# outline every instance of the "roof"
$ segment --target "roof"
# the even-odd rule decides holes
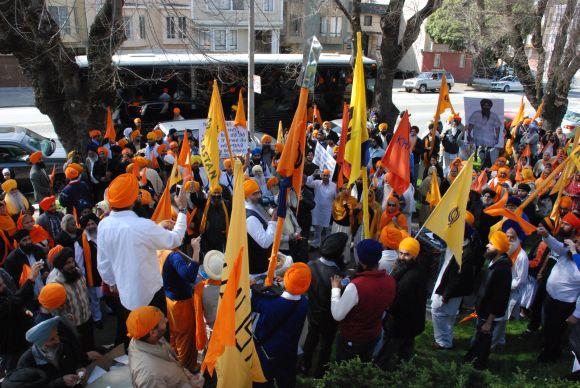
[[[375,14],[380,15],[384,14],[387,10],[388,6],[387,4],[367,3],[361,3],[361,14]]]
[[[199,54],[183,53],[150,53],[121,54],[113,56],[113,63],[118,66],[143,66],[166,65],[205,65],[210,64],[219,65],[220,63],[245,65],[248,61],[248,54],[213,54],[209,55],[198,53]],[[254,57],[255,64],[278,64],[282,65],[291,64],[301,64],[303,58],[302,54],[255,54]],[[321,53],[319,61],[319,65],[335,65],[339,64],[350,65],[351,58],[351,54]],[[76,61],[79,66],[85,68],[88,66],[87,56],[77,56]],[[363,64],[376,64],[375,60],[363,56]]]

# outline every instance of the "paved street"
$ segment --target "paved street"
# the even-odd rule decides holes
[[[26,127],[48,137],[56,137],[49,119],[34,107],[26,106],[34,103],[31,88],[0,88],[0,125],[18,125]],[[434,111],[437,103],[438,93],[430,93],[420,94],[416,92],[408,93],[400,87],[402,81],[397,81],[393,93],[394,103],[401,109],[408,109],[411,113],[411,124],[419,126],[422,130],[421,137],[426,132],[426,123],[433,118]],[[456,111],[464,117],[464,97],[476,97],[480,98],[487,97],[504,99],[504,111],[509,112],[517,112],[522,94],[521,92],[506,93],[475,90],[465,84],[456,84],[450,93],[451,101]],[[580,111],[580,90],[576,89],[570,92],[569,99],[569,108],[576,111]],[[534,109],[526,101],[526,114],[534,114]],[[443,118],[447,117],[446,113]]]

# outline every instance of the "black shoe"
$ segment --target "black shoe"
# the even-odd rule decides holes
[[[100,321],[94,321],[94,325],[97,329],[102,330],[104,326],[102,320],[98,320]]]

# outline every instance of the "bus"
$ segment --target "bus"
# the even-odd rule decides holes
[[[234,118],[240,88],[247,87],[247,74],[248,54],[241,54],[136,53],[113,55],[113,61],[116,71],[118,105],[114,117],[117,125],[122,128],[131,126],[134,118],[140,117],[145,128],[156,126],[158,122],[171,120],[173,107],[179,107],[183,117],[187,119],[206,118],[214,79],[218,81],[226,121]],[[285,128],[289,128],[297,105],[299,94],[298,82],[302,63],[302,54],[255,54],[255,74],[261,78],[261,94],[255,94],[255,130],[275,135],[280,119]],[[317,70],[317,85],[310,95],[309,106],[316,104],[323,120],[333,120],[342,117],[342,102],[349,102],[352,83],[352,72],[351,55],[328,53],[321,53]],[[367,57],[363,58],[368,104],[373,101],[377,62]],[[88,70],[87,56],[77,56],[76,61],[86,77]],[[171,99],[168,103],[160,103],[160,97],[166,88]]]

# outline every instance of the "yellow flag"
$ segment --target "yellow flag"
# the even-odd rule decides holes
[[[182,177],[180,173],[177,160],[176,160],[173,165],[170,175],[168,185],[170,188],[182,180]]]
[[[222,284],[220,294],[224,294],[227,282],[234,266],[234,261],[243,247],[241,269],[235,303],[235,318],[236,346],[226,347],[224,352],[218,359],[216,366],[218,378],[218,388],[234,387],[247,388],[252,387],[252,382],[266,382],[252,336],[252,326],[250,292],[249,269],[246,218],[243,183],[243,168],[241,162],[236,159],[234,166],[234,186],[231,219],[225,253],[226,262],[222,275]]]
[[[208,115],[208,119],[203,139],[201,143],[200,152],[203,164],[210,182],[210,191],[219,187],[219,178],[220,174],[219,163],[219,158],[218,135],[221,130],[227,133],[225,120],[218,86],[216,80],[214,80],[212,93]]]
[[[423,226],[433,232],[447,243],[447,247],[452,251],[458,264],[461,268],[465,225],[466,210],[471,183],[473,168],[473,155],[461,170],[459,174],[428,218]]]
[[[370,239],[374,237],[370,235],[369,222],[369,206],[368,183],[367,168],[363,167],[361,172],[362,176],[363,184],[363,192],[362,196],[363,200],[363,230],[365,239]]]
[[[352,92],[350,102],[350,121],[348,126],[347,139],[344,159],[350,164],[351,170],[348,184],[351,185],[357,180],[361,173],[361,166],[366,166],[368,162],[368,139],[366,103],[366,93],[363,64],[362,55],[362,42],[361,33],[357,31],[357,51],[354,71]]]
[[[437,176],[436,171],[432,171],[431,176],[430,188],[428,194],[427,192],[426,200],[429,204],[431,208],[434,208],[441,201],[441,197],[438,179]]]
[[[245,110],[242,93],[242,89],[240,89],[239,94],[238,104],[236,109],[236,113],[234,121],[234,125],[238,126],[247,127],[247,123],[245,114]]]
[[[523,122],[524,118],[524,112],[525,106],[524,102],[524,98],[522,95],[518,112],[512,121],[510,125],[510,128],[516,128]],[[512,133],[512,136],[515,136],[515,133]]]
[[[283,126],[281,119],[279,122],[278,129],[277,138],[276,142],[282,144],[284,144]]]
[[[439,95],[436,114],[438,118],[443,113],[449,108],[453,114],[456,114],[450,100],[449,94],[449,90],[445,74],[443,72],[442,76]]]
[[[538,107],[535,114],[533,118],[533,122],[534,121],[540,117],[542,113],[544,104],[543,98],[542,101]],[[522,98],[523,100],[523,97]]]

